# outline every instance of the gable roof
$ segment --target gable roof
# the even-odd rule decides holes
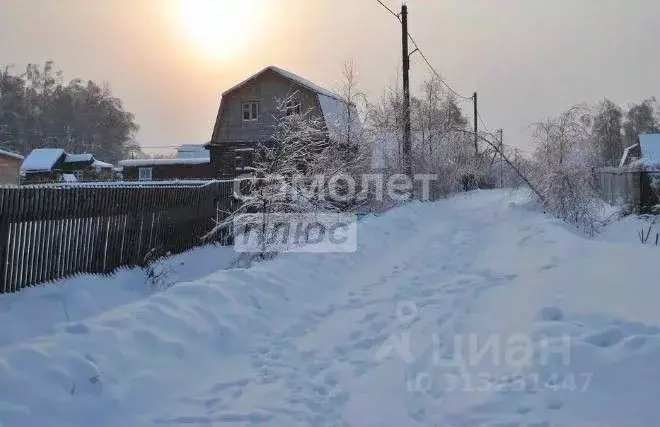
[[[206,149],[204,144],[185,144],[178,147],[176,157],[180,159],[197,158],[210,158],[210,152]]]
[[[88,153],[76,154],[72,154],[66,153],[65,163],[78,163],[80,162],[91,163],[95,160],[94,159],[93,155]]]
[[[32,150],[22,163],[20,170],[25,171],[35,172],[50,171],[66,154],[63,149],[53,148],[41,148]]]
[[[227,90],[222,93],[223,99],[228,94],[242,87],[267,72],[273,72],[287,80],[311,91],[316,95],[320,109],[331,139],[339,140],[348,136],[346,130],[350,128],[351,132],[350,138],[352,140],[362,132],[362,126],[356,106],[353,104],[348,104],[341,96],[318,85],[294,73],[275,66],[268,66]],[[221,104],[213,131],[212,141],[204,145],[204,147],[210,147],[215,139],[216,132],[220,122],[220,117],[222,113],[222,104]],[[350,117],[351,127],[347,126]]]
[[[4,156],[13,158],[19,160],[24,160],[24,156],[20,155],[20,154],[5,150],[1,149],[0,150],[0,156]]]
[[[641,157],[640,161],[646,165],[660,165],[660,134],[639,134],[639,142],[641,150]]]
[[[621,168],[625,166],[630,156],[630,151],[638,146],[640,144],[635,144],[625,148],[619,163],[619,168]]]
[[[341,99],[340,96],[306,79],[294,73],[275,66],[268,66],[263,69],[230,88],[223,92],[223,96],[241,87],[260,76],[266,72],[271,71],[312,91],[318,94],[337,99]]]
[[[113,167],[110,164],[96,160],[93,155],[88,153],[74,154],[70,154],[59,148],[41,148],[32,150],[22,163],[20,170],[23,172],[44,172],[53,170],[57,166],[59,162],[69,165],[76,164],[76,166],[92,166],[98,168],[102,168]]]

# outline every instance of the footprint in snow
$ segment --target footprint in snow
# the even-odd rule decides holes
[[[613,346],[624,340],[624,335],[620,328],[613,327],[588,335],[582,339],[587,342],[598,347],[605,348]]]

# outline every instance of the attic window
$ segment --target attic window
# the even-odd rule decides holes
[[[299,100],[295,99],[292,99],[287,101],[286,106],[286,116],[297,115],[301,114],[300,113],[300,104]]]
[[[258,121],[260,106],[259,102],[253,101],[251,102],[244,102],[242,107],[242,111],[243,121]]]

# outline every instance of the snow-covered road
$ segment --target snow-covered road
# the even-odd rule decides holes
[[[351,254],[289,254],[247,270],[222,271],[80,322],[59,325],[51,334],[0,347],[0,422],[4,426],[222,426],[537,426],[652,426],[660,411],[653,402],[660,389],[660,327],[657,249],[587,240],[550,219],[513,204],[507,191],[474,192],[436,203],[411,204],[380,217],[366,218],[358,228],[359,251]]]

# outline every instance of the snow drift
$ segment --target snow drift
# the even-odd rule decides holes
[[[516,204],[505,191],[476,192],[435,203],[413,203],[378,217],[365,217],[358,226],[359,251],[352,254],[288,254],[252,268],[220,271],[81,320],[61,324],[49,331],[0,346],[0,423],[8,426],[227,425],[307,426],[311,425],[360,426],[654,426],[660,411],[654,403],[660,375],[660,322],[657,251],[639,245],[588,240],[558,222]],[[493,359],[488,351],[475,363],[456,363],[456,337],[472,336],[484,343],[494,335],[509,343],[513,336],[528,338],[531,351],[528,364],[517,366]],[[543,345],[568,336],[569,364],[564,364],[562,352],[543,358]]]

